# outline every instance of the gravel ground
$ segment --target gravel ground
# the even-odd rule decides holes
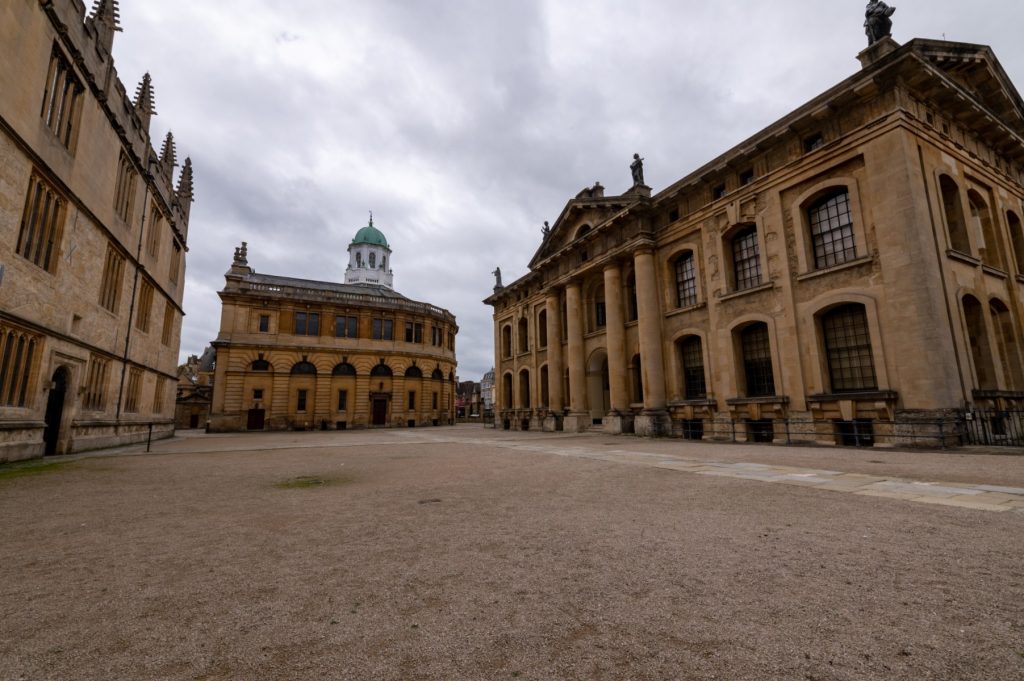
[[[500,433],[473,426],[415,431],[193,436],[156,444],[153,455],[86,457],[32,476],[0,478],[0,679],[647,679],[684,680],[1024,679],[1024,515],[983,512],[511,450],[501,444],[526,440],[669,453],[691,459],[772,463],[935,481],[1012,485],[1024,483],[1024,457],[696,444],[606,437]]]

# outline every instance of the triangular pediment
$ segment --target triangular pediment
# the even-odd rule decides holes
[[[953,42],[916,40],[914,44],[915,51],[988,111],[1019,134],[1024,135],[1024,102],[989,46]]]
[[[620,214],[625,209],[638,201],[638,195],[630,192],[622,195],[607,197],[603,195],[603,190],[598,183],[594,188],[584,189],[573,199],[568,202],[546,235],[530,262],[530,268],[561,251],[579,238]]]

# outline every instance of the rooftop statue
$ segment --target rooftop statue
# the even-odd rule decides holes
[[[551,233],[551,228],[548,221],[545,221],[542,230],[543,237],[546,239]]]
[[[881,0],[872,0],[868,4],[866,9],[864,27],[870,46],[884,38],[891,36],[892,22],[890,18],[897,8],[891,7]]]
[[[643,159],[635,152],[633,161],[630,165],[634,186],[640,186],[644,185],[643,166]]]
[[[500,267],[499,267],[491,273],[496,277],[495,289],[503,288],[501,273]]]

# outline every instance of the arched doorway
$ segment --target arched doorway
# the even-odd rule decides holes
[[[60,367],[54,372],[51,382],[51,386],[48,397],[45,419],[44,442],[44,455],[49,456],[58,454],[63,413],[68,381],[68,371],[66,367]]]
[[[596,425],[602,423],[604,418],[611,410],[609,370],[607,353],[603,348],[596,351],[591,355],[587,369],[587,396],[592,423]]]

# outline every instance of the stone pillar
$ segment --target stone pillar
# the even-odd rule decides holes
[[[549,415],[545,419],[543,427],[545,431],[552,431],[556,430],[564,406],[563,385],[563,373],[564,369],[561,336],[561,311],[560,298],[557,292],[550,292],[546,298],[548,376]]]
[[[574,282],[566,285],[568,347],[566,359],[569,371],[570,395],[570,414],[564,419],[564,431],[569,432],[582,432],[590,427],[590,415],[585,410],[586,384],[585,363],[583,343],[581,284]]]
[[[604,419],[604,430],[609,433],[619,434],[627,430],[626,426],[632,420],[629,414],[629,397],[626,380],[624,315],[621,266],[617,263],[608,263],[604,269],[604,282],[606,309],[606,335],[611,411]]]
[[[634,258],[636,278],[638,310],[638,324],[644,395],[644,412],[635,420],[635,430],[638,435],[655,436],[666,434],[670,429],[666,400],[661,315],[652,248],[643,248],[635,253]]]

